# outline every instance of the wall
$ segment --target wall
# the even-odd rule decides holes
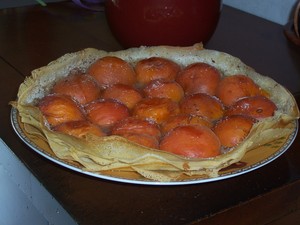
[[[280,24],[283,25],[287,23],[289,21],[294,10],[294,7],[298,0],[223,0],[224,5],[225,4],[249,13],[266,19]]]
[[[0,138],[0,225],[15,225],[20,224],[47,225],[51,224],[60,225],[73,225],[77,224],[64,209],[39,182]]]

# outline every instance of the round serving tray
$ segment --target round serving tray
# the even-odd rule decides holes
[[[45,141],[32,138],[26,132],[18,114],[18,110],[12,107],[11,114],[11,123],[14,130],[21,140],[33,150],[44,157],[64,167],[74,171],[101,179],[126,183],[148,185],[179,185],[196,184],[217,181],[230,178],[244,174],[260,168],[265,165],[271,162],[280,156],[286,151],[294,141],[298,131],[298,121],[292,121],[290,125],[293,127],[293,132],[285,137],[283,137],[254,149],[247,152],[240,162],[223,169],[219,173],[219,177],[209,178],[194,176],[187,176],[179,180],[167,182],[159,182],[146,179],[135,172],[121,171],[107,171],[91,172],[87,171],[78,163],[61,159],[54,154]]]

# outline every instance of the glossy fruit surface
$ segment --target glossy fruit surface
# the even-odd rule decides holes
[[[148,135],[156,138],[160,138],[161,134],[160,130],[158,125],[152,122],[134,117],[129,117],[117,123],[112,129],[112,134],[115,135],[122,135],[127,133],[127,134],[131,133],[132,134],[139,134]]]
[[[162,140],[160,144],[160,149],[190,158],[203,158],[214,157],[220,154],[220,149],[221,145],[219,140],[217,136],[211,131],[211,129],[205,126],[188,125],[186,126],[180,126],[169,132]]]
[[[238,75],[224,77],[220,82],[217,88],[216,94],[218,98],[222,101],[224,105],[229,106],[233,104],[240,99],[246,97],[262,95],[264,93],[263,92],[257,84],[249,77],[245,75],[241,74],[236,74]]]
[[[184,96],[184,92],[182,88],[178,83],[174,81],[155,80],[151,82],[143,89],[143,91],[146,97],[149,97],[168,98],[176,102],[179,102]]]
[[[194,63],[184,68],[179,74],[176,80],[182,86],[184,90],[186,95],[188,95],[198,93],[205,93],[211,95],[215,95],[216,91],[218,85],[222,75],[221,74],[216,68],[208,64],[200,62],[196,63]]]
[[[171,116],[176,115],[179,113],[179,109],[178,104],[167,98],[144,98],[144,99],[137,103],[133,110],[133,116],[137,117],[138,118],[152,121],[157,123],[160,124],[164,122]]]
[[[129,115],[129,111],[127,107],[123,104],[117,101],[110,99],[100,99],[98,100],[93,102],[85,106],[85,108],[87,115],[88,120],[95,124],[96,124],[104,128],[108,128],[112,126],[116,123],[128,117]]]
[[[201,93],[197,93],[197,94],[190,95],[183,99],[180,103],[180,107],[181,113],[192,115],[202,116],[210,121],[213,121],[219,119],[223,116],[224,112],[224,108],[222,103],[216,97]]]
[[[246,115],[252,117],[256,119],[260,119],[273,116],[277,108],[277,106],[269,99],[263,96],[255,96],[253,97],[249,97],[243,98],[238,101],[227,110],[226,115]]]
[[[179,126],[186,125],[200,125],[210,127],[212,126],[212,123],[209,121],[200,116],[195,115],[181,114],[179,115],[173,116],[169,118],[166,122],[161,125],[162,132],[165,133],[166,133]]]
[[[81,104],[86,104],[100,97],[101,92],[100,87],[97,81],[91,76],[87,74],[75,73],[76,74],[71,74],[68,76],[60,80],[53,86],[52,91],[53,93],[62,94],[68,95]]]
[[[55,131],[60,132],[71,135],[76,137],[81,138],[89,134],[95,135],[101,137],[106,135],[101,129],[101,128],[94,124],[86,120],[82,120],[78,121],[71,121],[64,123],[60,124],[52,129]]]
[[[111,86],[110,86],[103,91],[102,97],[106,99],[114,99],[124,104],[130,109],[132,109],[136,104],[138,102],[142,99],[142,95],[140,94],[138,90],[131,86],[122,84],[116,84]]]
[[[70,96],[58,94],[51,94],[53,95],[48,95],[41,99],[38,105],[39,108],[43,115],[46,119],[50,126],[55,126],[65,122],[83,120],[85,119],[83,111],[78,103],[73,100]]]
[[[126,133],[125,133],[120,135],[121,136],[129,140],[130,141],[143,146],[151,148],[157,148],[159,147],[159,143],[157,139],[155,137],[145,134]]]
[[[174,81],[176,76],[180,70],[181,69],[179,65],[171,60],[159,57],[153,57],[141,60],[136,64],[135,69],[137,77],[137,80],[138,84],[142,86],[147,84],[152,81],[159,79],[165,80],[168,81]]]
[[[255,121],[253,118],[247,116],[239,115],[232,115],[234,116],[230,116],[222,118],[215,126],[213,130],[220,140],[222,145],[225,147],[234,147],[241,143],[247,136],[251,129]]]
[[[120,58],[111,56],[107,56],[101,58],[97,60],[89,67],[87,72],[96,79],[101,87],[104,88],[111,85],[118,84],[133,85],[135,81],[136,78],[135,73],[133,69],[130,64]]]

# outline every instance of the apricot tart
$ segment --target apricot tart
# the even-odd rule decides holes
[[[132,173],[143,179],[165,182],[188,179],[201,179],[218,177],[228,168],[242,161],[246,154],[252,151],[258,154],[264,154],[262,146],[275,140],[288,137],[297,130],[297,120],[299,116],[299,110],[292,94],[285,88],[270,78],[259,74],[235,57],[219,51],[203,49],[201,43],[190,47],[175,47],[165,46],[133,48],[114,52],[109,52],[89,48],[78,52],[67,54],[44,67],[34,70],[20,86],[17,100],[10,103],[18,111],[18,117],[23,130],[30,138],[56,157],[91,173],[108,174]]]

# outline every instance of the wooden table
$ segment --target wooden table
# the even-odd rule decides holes
[[[18,86],[33,69],[43,66],[66,53],[80,50],[87,47],[92,47],[112,51],[122,49],[110,32],[103,13],[90,11],[79,8],[70,2],[63,2],[50,4],[46,7],[36,6],[0,10],[0,57],[1,78],[0,99],[1,103],[0,112],[1,129],[0,136],[26,166],[79,224],[174,224],[272,224],[300,224],[300,138],[299,134],[291,147],[279,158],[258,170],[226,180],[194,185],[172,186],[155,186],[137,185],[114,182],[94,178],[71,171],[48,160],[34,152],[23,143],[14,132],[10,123],[10,107],[7,103],[16,98]],[[206,47],[227,52],[238,57],[261,73],[272,77],[285,86],[300,100],[300,50],[289,44],[283,33],[283,27],[273,23],[225,6],[216,32]]]

